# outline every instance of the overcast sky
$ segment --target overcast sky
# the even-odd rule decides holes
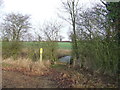
[[[58,8],[62,7],[61,6],[60,1],[62,0],[3,0],[4,2],[4,8],[3,6],[2,10],[4,14],[6,13],[15,12],[19,13],[18,12],[20,13],[27,14],[31,15],[31,20],[33,25],[36,26],[40,24],[41,22],[41,24],[46,21],[50,21],[51,19],[53,20],[57,20],[59,21],[60,19],[57,14],[58,12]],[[97,0],[80,0],[82,6],[85,7],[91,7],[95,1],[99,1]],[[67,31],[68,27],[67,27],[65,28],[61,31],[61,32],[64,37],[65,35],[65,40],[69,39],[68,38],[67,35],[68,29]]]

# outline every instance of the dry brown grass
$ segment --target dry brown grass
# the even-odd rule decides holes
[[[39,61],[35,62],[33,62],[29,59],[27,59],[19,58],[18,60],[14,60],[11,58],[7,58],[9,59],[2,60],[2,63],[9,64],[11,66],[15,68],[24,68],[30,71],[43,72],[41,71],[47,70],[48,70],[48,69],[50,65],[50,61],[48,60],[44,60],[41,64]]]
[[[67,55],[71,55],[72,50],[71,52],[71,50],[63,49],[59,49],[57,50],[58,56],[59,57],[66,56]]]

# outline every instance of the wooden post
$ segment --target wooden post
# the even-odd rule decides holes
[[[42,58],[43,48],[40,48],[40,64],[42,62]]]

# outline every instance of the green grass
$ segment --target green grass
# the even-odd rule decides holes
[[[62,69],[66,67],[66,65],[62,64],[55,64],[50,66],[52,67],[50,68],[53,68]]]
[[[46,42],[21,42],[22,44],[23,49],[24,47],[31,48],[39,48],[43,47],[44,49],[45,43]],[[72,47],[70,42],[58,42],[58,48],[61,49],[69,49],[70,51],[71,47]],[[0,46],[5,45],[5,46],[9,46],[11,44],[8,42],[0,42]]]
[[[2,42],[0,40],[0,47],[2,47]]]
[[[70,42],[58,42],[59,48],[62,49],[71,49],[71,47],[72,47]]]

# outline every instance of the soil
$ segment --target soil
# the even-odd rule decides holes
[[[118,82],[110,77],[97,74],[94,74],[84,69],[79,70],[75,70],[71,68],[69,68],[65,66],[61,66],[59,67],[49,68],[49,70],[41,74],[29,71],[24,68],[19,68],[6,67],[2,68],[2,87],[5,88],[117,88],[118,86]]]
[[[32,76],[28,76],[21,73],[20,72],[6,71],[3,70],[2,76],[3,74],[2,81],[2,87],[5,88],[54,88],[58,87],[54,81],[53,80],[52,82],[50,77],[42,76],[38,77]]]

